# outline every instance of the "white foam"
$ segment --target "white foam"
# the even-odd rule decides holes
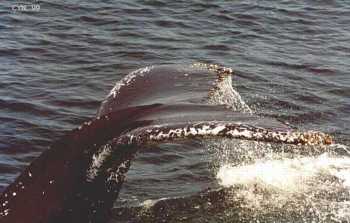
[[[317,156],[273,159],[269,160],[257,160],[250,164],[243,164],[234,166],[229,164],[222,165],[219,169],[216,175],[219,183],[225,187],[229,187],[234,186],[238,187],[229,199],[240,201],[240,205],[242,209],[242,213],[246,213],[258,220],[279,213],[278,218],[284,218],[289,219],[293,215],[297,216],[305,222],[330,222],[330,219],[335,222],[350,222],[350,157],[342,156],[335,156],[328,153],[324,153]]]
[[[342,180],[344,187],[350,187],[350,158],[346,157],[339,158],[331,157],[326,153],[325,153],[317,157],[305,157],[299,158],[264,161],[257,161],[250,165],[236,166],[224,165],[218,170],[217,177],[221,185],[226,186],[232,186],[242,184],[246,185],[259,184],[268,187],[273,187],[285,191],[293,191],[297,192],[302,190],[306,187],[308,182],[321,175],[325,175],[334,176]]]

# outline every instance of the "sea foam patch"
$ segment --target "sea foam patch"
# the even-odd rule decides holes
[[[282,154],[279,159],[264,159],[238,165],[231,165],[227,163],[221,166],[217,172],[216,176],[220,184],[225,187],[238,187],[227,200],[238,201],[243,214],[249,215],[258,221],[269,219],[273,219],[282,222],[286,219],[290,219],[294,218],[306,222],[350,222],[350,215],[347,214],[350,206],[350,157],[336,156],[327,152],[320,155],[310,157],[306,156],[296,156],[293,158],[283,158]],[[279,213],[277,217],[275,213]]]

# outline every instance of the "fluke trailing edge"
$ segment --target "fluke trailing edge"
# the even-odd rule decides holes
[[[206,64],[195,64],[186,66],[174,65],[151,66],[134,71],[118,82],[103,102],[95,118],[69,133],[61,139],[53,143],[51,147],[29,165],[23,172],[2,194],[0,198],[0,223],[53,223],[72,222],[76,223],[99,222],[106,222],[113,203],[117,197],[132,159],[142,144],[166,141],[189,137],[225,137],[298,144],[332,144],[331,136],[318,132],[298,132],[275,120],[252,115],[250,109],[242,100],[237,92],[232,88],[231,77],[232,69]]]

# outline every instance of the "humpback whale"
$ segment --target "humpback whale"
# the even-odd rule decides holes
[[[255,116],[232,87],[231,78],[233,73],[232,69],[214,65],[198,63],[190,65],[165,65],[145,67],[130,73],[117,83],[102,103],[95,117],[78,128],[73,130],[57,141],[53,142],[51,146],[29,165],[15,181],[7,187],[0,197],[0,223],[19,223],[106,222],[114,202],[117,198],[132,159],[143,145],[187,138],[222,137],[235,138],[282,143],[303,144],[332,144],[332,137],[322,132],[312,131],[298,131],[276,120]]]

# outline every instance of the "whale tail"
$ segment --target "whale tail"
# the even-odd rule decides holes
[[[304,144],[328,144],[332,143],[331,137],[323,133],[315,132],[298,132],[275,120],[254,115],[231,85],[231,78],[232,70],[214,65],[196,64],[189,66],[178,66],[164,65],[156,67],[147,67],[131,73],[117,83],[102,104],[97,114],[97,118],[85,123],[56,142],[51,147],[35,160],[23,172],[0,196],[0,222],[8,223],[89,222],[104,222],[113,203],[117,197],[124,179],[124,175],[128,170],[130,162],[142,145],[187,138],[224,137],[283,143]]]

